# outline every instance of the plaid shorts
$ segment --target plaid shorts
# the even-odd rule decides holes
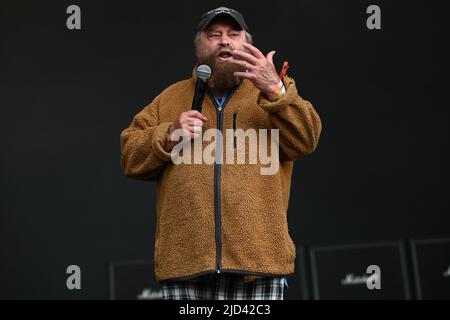
[[[164,300],[283,300],[283,296],[285,288],[285,278],[281,277],[266,277],[258,278],[250,282],[244,282],[243,274],[232,274],[223,273],[219,274],[209,274],[192,280],[174,281],[164,281],[161,283],[162,287],[162,296]]]

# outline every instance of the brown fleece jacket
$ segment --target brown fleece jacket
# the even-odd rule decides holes
[[[269,166],[260,162],[259,156],[255,165],[248,162],[249,147],[247,138],[245,144],[246,164],[233,163],[211,164],[173,164],[170,154],[163,149],[169,128],[183,112],[191,109],[196,80],[195,68],[192,77],[169,86],[148,105],[135,115],[129,127],[121,132],[121,163],[125,176],[140,180],[156,180],[157,186],[155,252],[154,253],[156,281],[188,279],[215,272],[240,273],[246,275],[247,280],[263,276],[281,276],[293,273],[296,250],[288,229],[287,214],[293,163],[299,156],[311,154],[317,146],[322,126],[319,116],[310,103],[299,96],[293,79],[286,76],[282,79],[287,91],[285,97],[271,103],[249,80],[243,80],[230,96],[220,112],[209,94],[205,94],[201,113],[208,118],[203,127],[203,131],[219,128],[219,118],[224,132],[223,152],[227,151],[227,143],[234,143],[225,139],[225,129],[279,129],[279,169],[274,175],[261,175],[260,168]],[[215,141],[202,141],[204,148]]]

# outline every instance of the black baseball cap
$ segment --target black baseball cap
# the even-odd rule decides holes
[[[201,16],[201,18],[200,22],[197,27],[198,31],[203,31],[215,17],[225,14],[233,18],[241,28],[249,32],[249,30],[244,20],[244,18],[242,14],[236,10],[225,7],[219,7],[217,8],[209,11],[205,13]]]

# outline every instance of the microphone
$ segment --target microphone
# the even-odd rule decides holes
[[[211,69],[208,65],[204,65],[204,64],[199,66],[196,70],[197,79],[195,89],[192,106],[192,110],[196,110],[200,112],[201,112],[204,96],[207,86],[207,81],[211,76]]]

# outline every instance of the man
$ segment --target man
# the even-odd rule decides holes
[[[201,112],[191,110],[196,81],[195,67],[191,78],[171,85],[135,116],[129,127],[121,133],[121,163],[126,177],[143,180],[157,180],[155,255],[155,277],[162,285],[164,299],[282,299],[286,276],[294,272],[295,246],[288,232],[287,213],[293,163],[299,156],[311,154],[317,146],[321,130],[321,121],[313,106],[298,95],[294,80],[287,76],[279,76],[273,64],[274,50],[264,56],[252,43],[251,35],[242,15],[235,10],[222,7],[207,12],[201,17],[195,42],[198,64],[207,64],[212,70]],[[199,142],[204,147],[208,145],[201,137],[212,128],[221,133],[229,129],[245,131],[268,129],[277,146],[269,148],[279,163],[279,168],[272,174],[261,174],[264,163],[225,163],[220,152],[225,149],[251,157],[250,140],[241,139],[221,140],[218,135],[213,140],[215,163],[173,163],[175,147]]]

